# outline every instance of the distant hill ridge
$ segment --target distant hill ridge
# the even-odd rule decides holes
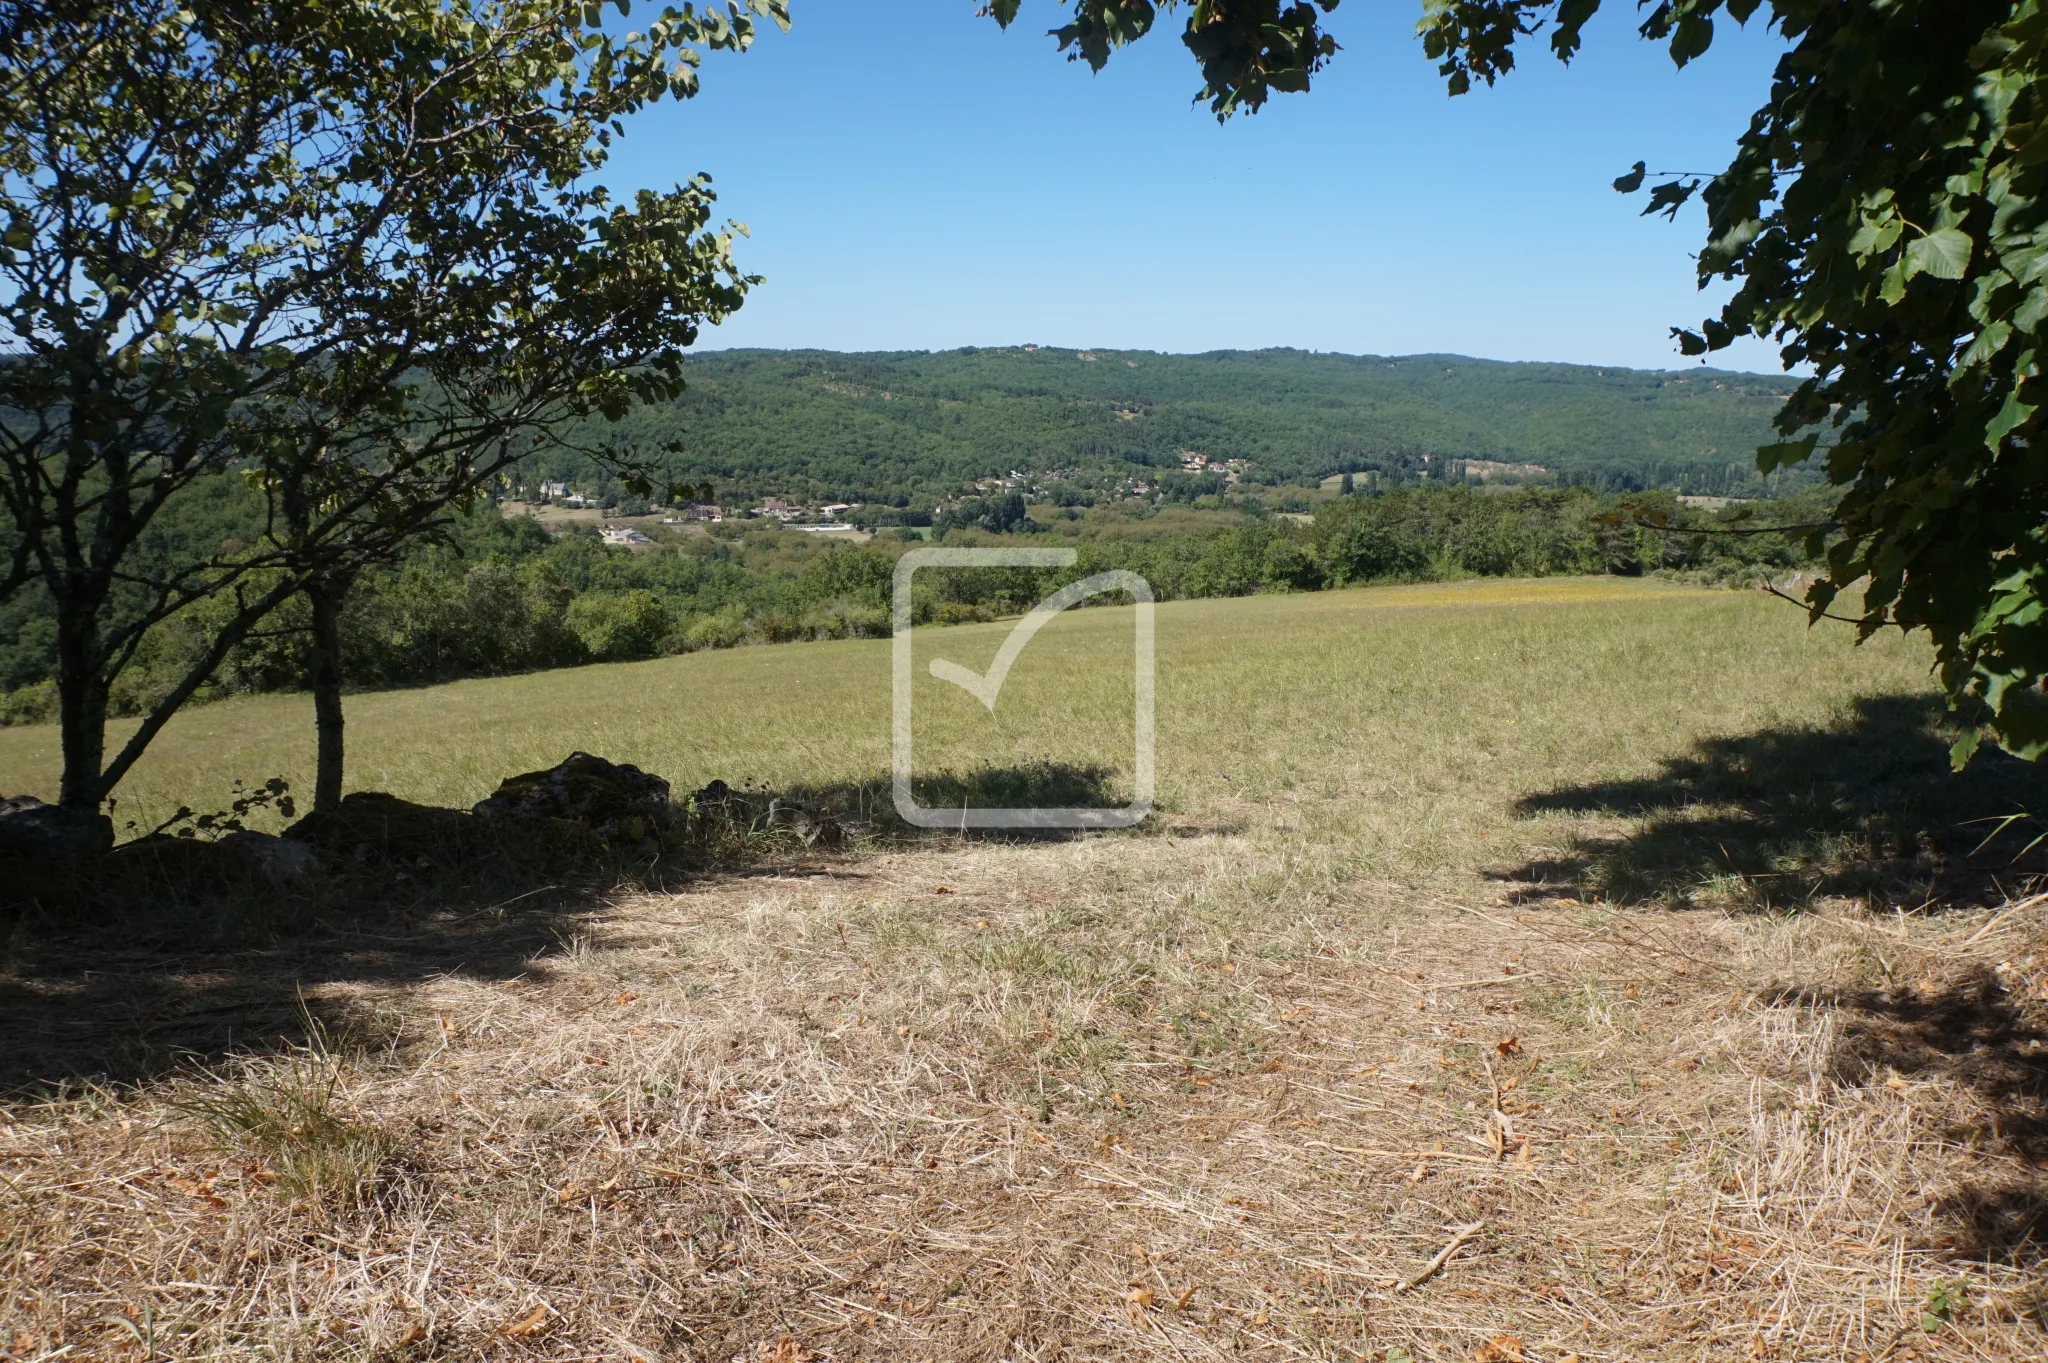
[[[1798,379],[1698,368],[1672,371],[1484,360],[1452,355],[1370,356],[1274,349],[1191,354],[1010,346],[931,352],[868,352],[746,349],[695,353],[687,363],[689,391],[674,405],[642,409],[629,418],[629,432],[642,439],[681,438],[679,471],[751,493],[779,492],[808,500],[929,502],[955,493],[962,484],[1015,469],[1129,474],[1133,468],[1177,468],[1185,451],[1249,460],[1268,482],[1308,485],[1332,474],[1378,470],[1398,480],[1424,471],[1425,457],[1541,464],[1560,480],[1607,489],[1651,487],[1708,495],[1745,495],[1769,490],[1754,471],[1753,450],[1775,438],[1770,421]],[[579,473],[572,455],[539,460],[548,472]]]

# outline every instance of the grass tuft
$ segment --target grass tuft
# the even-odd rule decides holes
[[[311,1041],[277,1056],[243,1061],[224,1070],[199,1072],[169,1103],[211,1135],[222,1155],[255,1161],[249,1177],[304,1210],[315,1213],[352,1210],[372,1200],[385,1185],[400,1152],[400,1142],[349,1102],[345,1089],[346,1062],[326,1045],[322,1028],[311,1026]]]

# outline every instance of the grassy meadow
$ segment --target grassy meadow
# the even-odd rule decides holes
[[[1276,801],[1307,806],[1373,870],[1482,865],[1526,840],[1505,802],[1549,787],[1641,776],[1706,736],[1853,726],[1858,703],[1931,697],[1926,650],[1891,637],[1854,649],[1843,627],[1808,628],[1798,611],[1757,594],[1697,591],[1637,580],[1607,578],[1467,583],[1161,604],[1157,609],[1157,800],[1169,816]],[[883,640],[754,647],[350,697],[348,788],[385,791],[416,802],[468,807],[511,773],[549,765],[578,748],[666,775],[680,793],[715,778],[774,789],[887,783],[891,646]],[[1045,764],[1104,772],[1111,797],[1127,799],[1132,747],[1132,611],[1111,607],[1069,611],[1039,634],[1011,671],[995,713],[925,669],[933,656],[982,670],[1011,629],[1011,621],[916,632],[915,697],[918,772]],[[122,815],[148,827],[180,805],[222,808],[233,785],[282,774],[299,790],[311,788],[312,712],[304,697],[270,695],[193,708],[175,720],[120,789]],[[53,728],[0,728],[0,791],[54,796],[59,766]]]
[[[2036,772],[1994,757],[1953,775],[1925,647],[1892,637],[1864,645],[1765,596],[1611,578],[1450,584],[1173,603],[1157,607],[1158,815],[1126,833],[1006,841],[887,830],[889,644],[790,644],[350,697],[351,787],[460,806],[579,747],[671,778],[820,792],[870,836],[832,852],[768,839],[752,861],[671,881],[595,886],[569,909],[411,912],[220,951],[18,930],[0,966],[0,1340],[19,1358],[1049,1363],[1054,1359],[1544,1363],[1617,1359],[1932,1360],[2039,1357],[2048,1345],[2048,910],[2029,895],[2028,821],[1981,849],[1991,818],[2048,805]],[[1085,781],[1120,799],[1131,781],[1131,610],[1068,611],[1020,656],[994,712],[924,670],[931,657],[985,668],[1010,623],[919,631],[917,766],[936,793]],[[310,782],[310,707],[277,696],[197,708],[173,724],[122,792],[124,817],[219,806],[235,779]],[[56,775],[49,731],[0,730],[0,790],[49,792]]]

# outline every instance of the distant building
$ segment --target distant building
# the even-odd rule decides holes
[[[544,482],[539,485],[539,496],[544,500],[564,497],[568,495],[568,485],[564,482]]]
[[[602,527],[601,538],[605,544],[627,546],[650,543],[650,538],[636,528],[620,525]]]
[[[822,514],[828,518],[832,518],[843,512],[859,509],[863,504],[855,503],[839,503],[827,505],[822,508]]]

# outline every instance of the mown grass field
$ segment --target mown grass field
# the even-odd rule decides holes
[[[1167,604],[1157,609],[1158,798],[1168,811],[1194,812],[1216,801],[1333,800],[1391,867],[1408,861],[1480,863],[1504,845],[1503,798],[1561,783],[1625,776],[1703,736],[1845,722],[1859,698],[1929,696],[1925,651],[1891,638],[1855,650],[1837,626],[1809,631],[1797,611],[1757,595],[1701,592],[1619,578],[1459,584]],[[509,773],[552,764],[577,747],[661,773],[685,791],[713,777],[773,787],[851,783],[886,773],[889,761],[889,644],[862,641],[750,648],[351,697],[349,787],[466,808]],[[920,632],[916,664],[919,768],[1047,761],[1113,769],[1127,782],[1131,748],[1131,611],[1105,608],[1066,612],[1018,660],[994,715],[923,667],[933,655],[984,668],[1011,622]],[[148,825],[179,805],[219,808],[234,783],[283,775],[301,790],[311,786],[311,707],[302,697],[270,696],[195,708],[173,722],[120,792],[124,814]],[[59,765],[53,728],[0,729],[0,791],[54,795]]]
[[[2035,772],[1995,759],[1953,776],[1924,648],[1895,638],[1862,646],[1766,597],[1605,579],[1461,584],[1170,604],[1158,608],[1158,815],[1133,832],[1025,842],[889,835],[829,853],[765,839],[751,862],[652,890],[627,883],[531,921],[512,910],[333,924],[307,935],[209,954],[20,930],[0,975],[0,1049],[18,1087],[0,1117],[0,1341],[22,1358],[890,1360],[1215,1359],[1413,1360],[2025,1358],[2048,1348],[2048,960],[2021,829],[1979,852],[1990,818],[2048,803]],[[578,747],[696,784],[827,791],[858,821],[888,769],[889,646],[852,642],[759,648],[350,698],[351,786],[459,806]],[[994,713],[922,671],[929,656],[985,667],[1008,623],[931,632],[918,645],[919,766],[989,786],[1085,770],[1115,795],[1129,783],[1131,611],[1070,611],[1022,655]],[[309,785],[310,712],[293,697],[196,709],[172,726],[123,796],[142,821],[276,773]],[[0,790],[53,786],[51,734],[0,730]],[[178,1038],[288,1002],[319,1022],[279,1036],[253,1023],[181,1062]]]

